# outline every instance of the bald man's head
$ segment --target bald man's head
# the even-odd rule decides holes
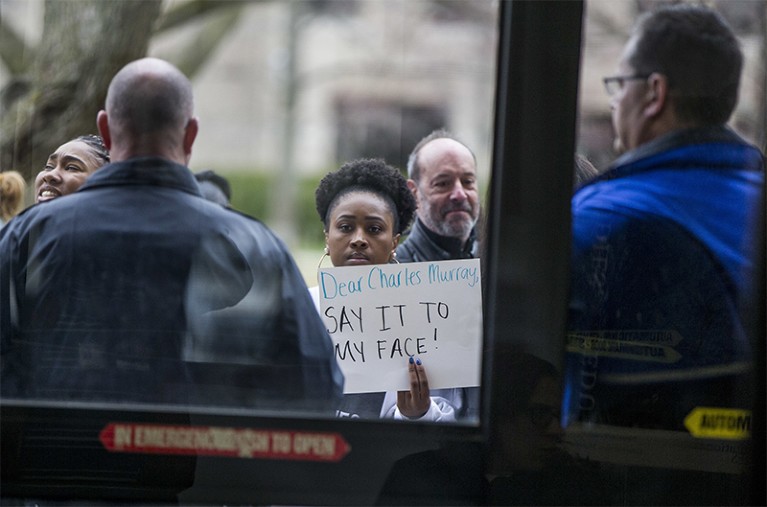
[[[180,148],[185,142],[187,135],[186,130],[193,118],[193,97],[191,83],[177,68],[165,61],[155,58],[144,58],[127,64],[114,76],[108,90],[106,101],[106,115],[108,119],[109,141],[111,145],[126,148],[129,156],[146,155],[163,155],[152,151]]]

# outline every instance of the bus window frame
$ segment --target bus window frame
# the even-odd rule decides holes
[[[82,452],[83,456],[92,456],[93,435],[109,421],[148,421],[171,424],[324,432],[341,435],[352,449],[340,462],[323,463],[262,460],[197,459],[195,485],[200,490],[187,495],[191,503],[325,504],[352,505],[375,502],[375,493],[364,480],[373,473],[363,468],[376,460],[381,468],[399,457],[457,442],[483,443],[501,428],[496,394],[504,388],[505,370],[492,359],[508,348],[529,349],[560,367],[563,361],[567,298],[570,239],[570,200],[575,143],[583,13],[583,0],[550,2],[502,0],[499,4],[499,35],[493,158],[487,219],[484,309],[485,361],[483,367],[482,410],[479,427],[470,426],[333,419],[308,419],[274,416],[256,417],[199,410],[194,413],[126,405],[97,407],[63,403],[40,403],[0,400],[0,425],[3,443],[2,498],[57,498],[162,501],[180,494],[173,486],[151,481],[133,488],[100,482],[64,484],[55,494],[50,483],[35,482],[24,475],[6,439],[20,439],[19,432],[30,424],[55,433],[56,428],[86,430],[88,442],[70,442],[63,452]],[[756,437],[764,441],[764,396],[756,409]],[[757,446],[753,459],[764,472],[764,448]],[[754,485],[755,504],[764,504],[764,485]],[[765,274],[761,274],[761,320],[764,324]],[[217,478],[199,475],[201,462],[215,471]],[[195,457],[182,457],[168,462],[184,465]],[[764,353],[756,366],[764,378]]]
[[[539,331],[551,351],[558,349],[564,326],[566,292],[558,282],[566,276],[569,233],[568,205],[572,174],[559,168],[572,166],[583,2],[564,0],[553,9],[551,2],[521,1],[499,3],[499,45],[497,54],[496,111],[488,228],[487,295],[484,299],[486,363],[483,367],[482,412],[479,426],[333,419],[308,419],[264,415],[256,416],[200,410],[190,411],[133,405],[114,404],[95,407],[86,404],[0,400],[3,440],[12,439],[23,445],[21,433],[34,426],[37,437],[62,440],[57,430],[86,432],[88,443],[67,442],[68,453],[91,457],[94,436],[112,421],[129,421],[139,423],[307,431],[341,435],[352,451],[338,463],[325,464],[268,460],[236,460],[216,458],[132,456],[148,465],[157,460],[183,475],[194,469],[194,478],[183,476],[169,483],[147,479],[131,487],[117,487],[100,482],[60,482],[57,489],[48,481],[27,480],[22,465],[13,461],[21,456],[3,452],[3,494],[4,498],[101,499],[165,502],[184,494],[189,502],[299,504],[361,504],[374,502],[376,493],[363,484],[350,488],[349,482],[361,477],[358,471],[374,460],[393,463],[397,458],[459,442],[483,443],[499,422],[492,400],[495,385],[503,388],[504,366],[492,367],[492,355],[502,346],[529,331],[523,322],[512,318],[534,309],[526,297],[513,298],[520,307],[513,312],[499,311],[496,301],[510,287],[527,294],[555,292],[547,305],[557,315],[550,329]],[[543,219],[539,206],[556,207],[557,234],[545,234],[555,243],[544,245],[525,235],[511,242],[497,239]],[[520,256],[535,258],[553,250],[557,253],[550,264],[535,266],[540,272],[529,278],[499,261]],[[555,192],[539,190],[535,199],[521,198],[520,185],[528,185],[540,176],[561,174],[552,180]],[[564,47],[569,49],[558,54],[554,67],[547,60],[546,53]],[[545,121],[552,114],[568,119],[554,128]],[[539,277],[555,264],[558,277]],[[200,468],[211,468],[217,477],[206,475]],[[278,478],[288,475],[292,488]],[[536,44],[524,41],[532,33]],[[570,93],[560,93],[565,86]]]

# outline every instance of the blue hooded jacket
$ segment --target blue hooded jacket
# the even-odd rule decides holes
[[[646,144],[618,159],[604,174],[577,192],[572,201],[573,235],[571,291],[564,406],[566,419],[624,425],[681,429],[685,415],[697,405],[729,406],[749,400],[750,343],[741,317],[750,302],[764,177],[763,155],[724,126],[677,131]]]

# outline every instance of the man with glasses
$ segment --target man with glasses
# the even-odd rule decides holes
[[[572,290],[567,350],[565,417],[567,423],[584,422],[685,431],[685,419],[696,406],[750,408],[750,343],[744,318],[753,300],[753,273],[764,171],[762,154],[725,125],[736,105],[743,58],[738,41],[720,15],[707,7],[679,4],[643,14],[625,46],[616,75],[604,78],[616,134],[615,148],[622,154],[603,174],[577,192],[572,201],[573,225]]]

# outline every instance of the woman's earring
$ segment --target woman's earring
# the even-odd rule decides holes
[[[395,249],[393,252],[392,250],[392,257],[390,262],[391,264],[391,260],[392,261],[397,264],[401,264],[400,263],[397,259],[397,254]]]
[[[322,263],[325,258],[329,256],[329,249],[327,245],[326,244],[324,251],[324,252],[319,261],[317,268],[317,274],[318,286],[319,284],[319,272],[321,268]]]
[[[317,270],[321,269],[321,265],[324,259],[329,256],[329,249],[327,245],[326,245],[324,249],[324,252],[319,261]]]

